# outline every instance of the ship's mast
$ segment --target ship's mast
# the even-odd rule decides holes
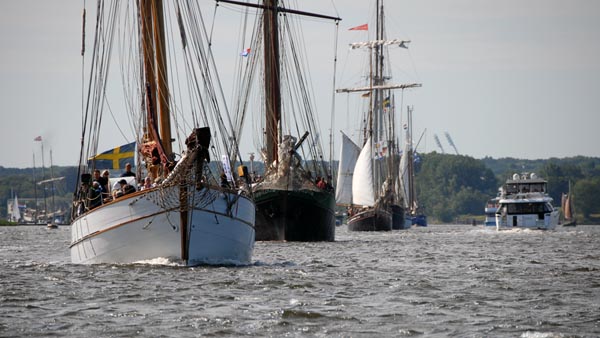
[[[265,75],[264,79],[265,91],[265,108],[266,128],[265,132],[266,146],[266,159],[268,164],[278,160],[278,145],[280,141],[279,128],[280,130],[281,114],[280,77],[279,58],[278,23],[278,15],[277,0],[264,0],[265,10],[263,16],[264,54],[264,63]]]
[[[402,156],[407,156],[407,170],[408,172],[404,174],[408,176],[408,204],[410,212],[416,214],[415,203],[415,199],[416,193],[414,183],[414,151],[412,143],[412,107],[408,106],[407,109],[407,119],[406,142],[411,146],[407,148],[408,151]]]
[[[266,129],[264,130],[266,143],[266,163],[271,163],[278,160],[278,145],[281,141],[281,95],[279,37],[278,20],[279,13],[290,13],[300,15],[341,21],[340,17],[334,17],[290,9],[278,6],[278,0],[264,0],[263,5],[231,0],[217,0],[217,3],[221,2],[250,7],[263,9],[264,60],[265,75],[264,79],[265,93],[265,107]]]
[[[166,51],[164,31],[163,6],[162,0],[140,0],[139,4],[141,27],[141,34],[143,58],[147,94],[146,101],[146,107],[148,115],[148,129],[152,139],[160,140],[159,150],[163,164],[172,153],[172,141],[170,120],[169,91],[167,78]]]
[[[169,91],[167,78],[166,51],[164,25],[164,18],[162,0],[154,0],[154,6],[153,11],[155,54],[157,73],[156,72],[157,90],[156,97],[157,97],[159,109],[159,129],[161,137],[161,142],[164,152],[168,155],[172,155],[172,142],[170,118],[169,95]]]

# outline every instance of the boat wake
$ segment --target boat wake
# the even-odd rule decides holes
[[[512,233],[536,233],[540,232],[541,229],[537,229],[521,228],[512,228],[510,229],[506,229],[496,230],[497,233],[511,234]]]
[[[148,265],[172,266],[184,266],[186,265],[179,261],[175,261],[164,257],[157,257],[159,258],[155,258],[146,260],[142,260],[134,262],[133,264]]]

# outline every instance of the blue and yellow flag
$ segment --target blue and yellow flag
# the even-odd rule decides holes
[[[390,103],[390,98],[389,96],[387,97],[383,100],[383,107],[385,108],[389,108],[391,104]]]
[[[124,168],[126,163],[130,163],[135,167],[134,160],[135,152],[135,148],[136,142],[131,142],[133,143],[126,144],[104,152],[93,157],[89,159],[91,167],[98,169],[120,169]]]

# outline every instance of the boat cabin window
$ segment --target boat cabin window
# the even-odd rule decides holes
[[[546,183],[523,183],[519,184],[515,183],[506,184],[505,190],[507,194],[528,193],[533,192],[537,192],[546,193]]]
[[[530,187],[530,191],[533,192],[545,192],[545,188],[544,184],[540,183],[536,184],[531,184]]]
[[[551,212],[551,209],[547,203],[514,203],[512,204],[507,204],[506,206],[509,214],[534,214],[547,213]]]
[[[507,184],[506,187],[506,193],[509,194],[515,194],[519,192],[519,188],[517,184]]]

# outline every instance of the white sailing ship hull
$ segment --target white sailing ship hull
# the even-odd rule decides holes
[[[71,261],[78,264],[117,263],[131,263],[158,258],[165,258],[189,265],[208,264],[249,264],[251,261],[255,238],[255,205],[250,199],[230,192],[204,188],[198,191],[192,186],[188,187],[188,211],[183,213],[187,226],[187,236],[181,232],[181,209],[179,205],[180,194],[179,185],[133,193],[101,206],[75,219],[72,224]],[[182,259],[183,253],[187,253],[187,260]],[[187,248],[182,249],[182,244],[187,242]]]

